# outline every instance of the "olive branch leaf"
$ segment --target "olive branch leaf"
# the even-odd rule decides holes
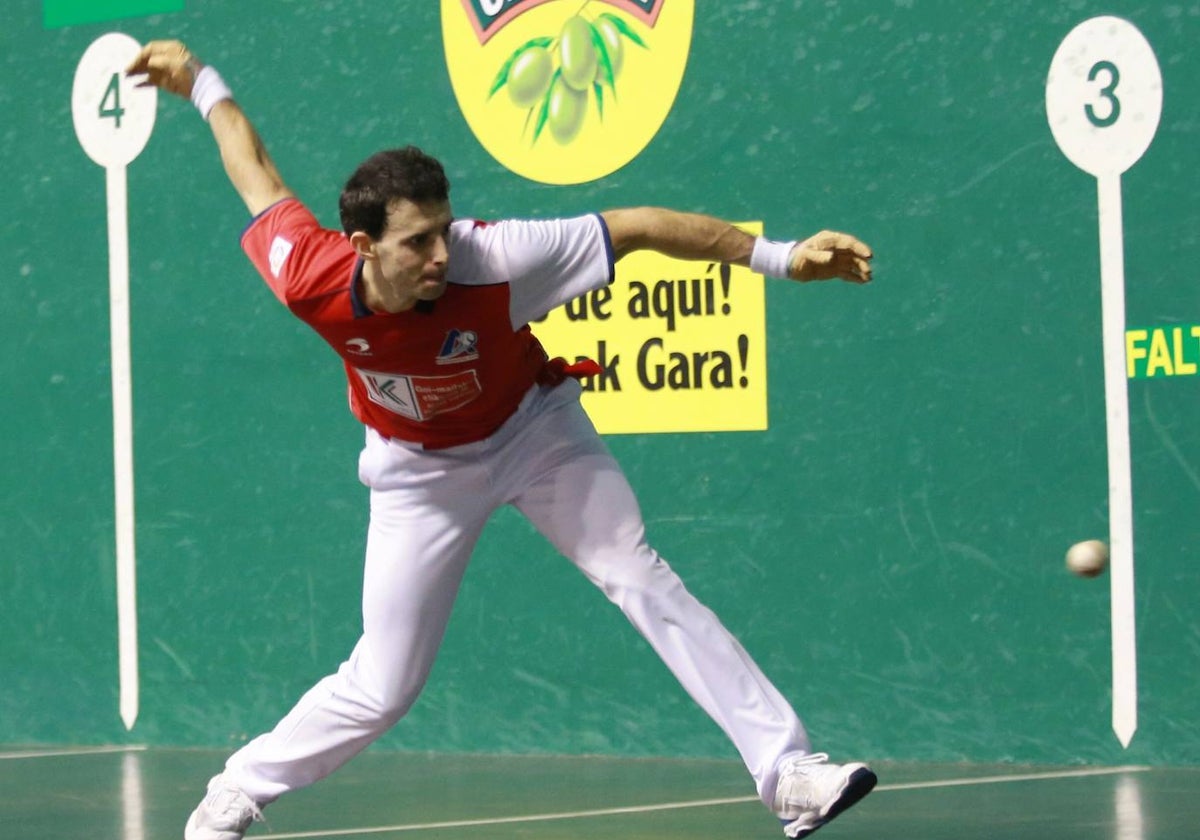
[[[609,86],[615,100],[616,96],[615,85],[615,76],[610,56],[603,37],[595,25],[589,21],[589,30],[592,43],[597,55],[599,65],[602,70],[603,79]],[[598,82],[595,87],[599,92],[600,86]],[[602,115],[602,104],[601,106],[601,117]]]
[[[562,74],[561,68],[557,68],[554,72],[543,98],[536,121],[531,145],[536,144],[539,137],[547,122],[551,95],[555,87],[555,84]]]
[[[611,21],[618,30],[625,36],[641,47],[648,48],[646,44],[636,32],[627,22],[617,15],[609,12],[605,12],[598,16],[597,20],[604,19]]]

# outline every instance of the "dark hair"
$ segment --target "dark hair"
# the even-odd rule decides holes
[[[351,176],[342,191],[339,202],[341,224],[346,235],[361,230],[374,239],[380,239],[386,226],[389,206],[394,201],[405,199],[418,203],[447,201],[449,193],[449,183],[441,163],[414,146],[378,152],[362,163]]]

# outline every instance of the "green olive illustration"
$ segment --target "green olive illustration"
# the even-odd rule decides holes
[[[592,36],[592,24],[583,17],[576,15],[568,20],[561,31],[559,47],[562,73],[562,77],[566,84],[578,92],[589,89],[593,83],[597,70],[598,58]]]
[[[597,21],[594,25],[602,40],[611,66],[613,79],[617,78],[623,63],[623,47],[621,31],[612,18],[604,17]],[[598,83],[605,81],[603,64],[599,62],[594,80]]]
[[[522,52],[513,63],[508,73],[507,84],[509,96],[512,102],[519,107],[531,107],[546,93],[553,71],[553,63],[549,50],[539,47],[533,47]]]
[[[551,133],[559,144],[565,145],[575,138],[579,132],[585,116],[587,101],[587,93],[575,89],[565,82],[565,72],[555,80],[549,94],[547,116],[547,120]]]
[[[575,139],[582,127],[589,102],[594,94],[598,117],[603,123],[606,99],[616,102],[616,79],[622,68],[626,39],[644,49],[648,48],[641,36],[621,17],[611,12],[603,12],[592,22],[578,13],[564,23],[557,38],[545,35],[531,38],[511,53],[495,74],[487,94],[489,100],[503,87],[507,86],[510,100],[516,107],[527,109],[525,127],[533,126],[531,143],[536,144],[544,129],[549,127],[558,144],[565,145]]]

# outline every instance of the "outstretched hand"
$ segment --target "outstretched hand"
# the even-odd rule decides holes
[[[793,248],[789,261],[789,278],[802,282],[836,279],[858,284],[869,283],[872,278],[870,261],[874,255],[867,245],[849,234],[831,231],[823,231],[799,243]]]
[[[138,83],[138,87],[157,87],[185,98],[190,98],[196,75],[204,66],[181,41],[174,40],[159,40],[148,42],[126,69],[126,75],[145,75],[146,79]]]

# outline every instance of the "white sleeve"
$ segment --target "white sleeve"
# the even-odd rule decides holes
[[[514,329],[540,318],[553,309],[587,292],[603,287],[612,281],[614,274],[613,252],[607,227],[598,214],[573,218],[548,220],[510,220],[485,224],[458,222],[452,229],[452,256],[450,260],[449,281],[469,284],[507,282],[510,286],[510,315]]]

